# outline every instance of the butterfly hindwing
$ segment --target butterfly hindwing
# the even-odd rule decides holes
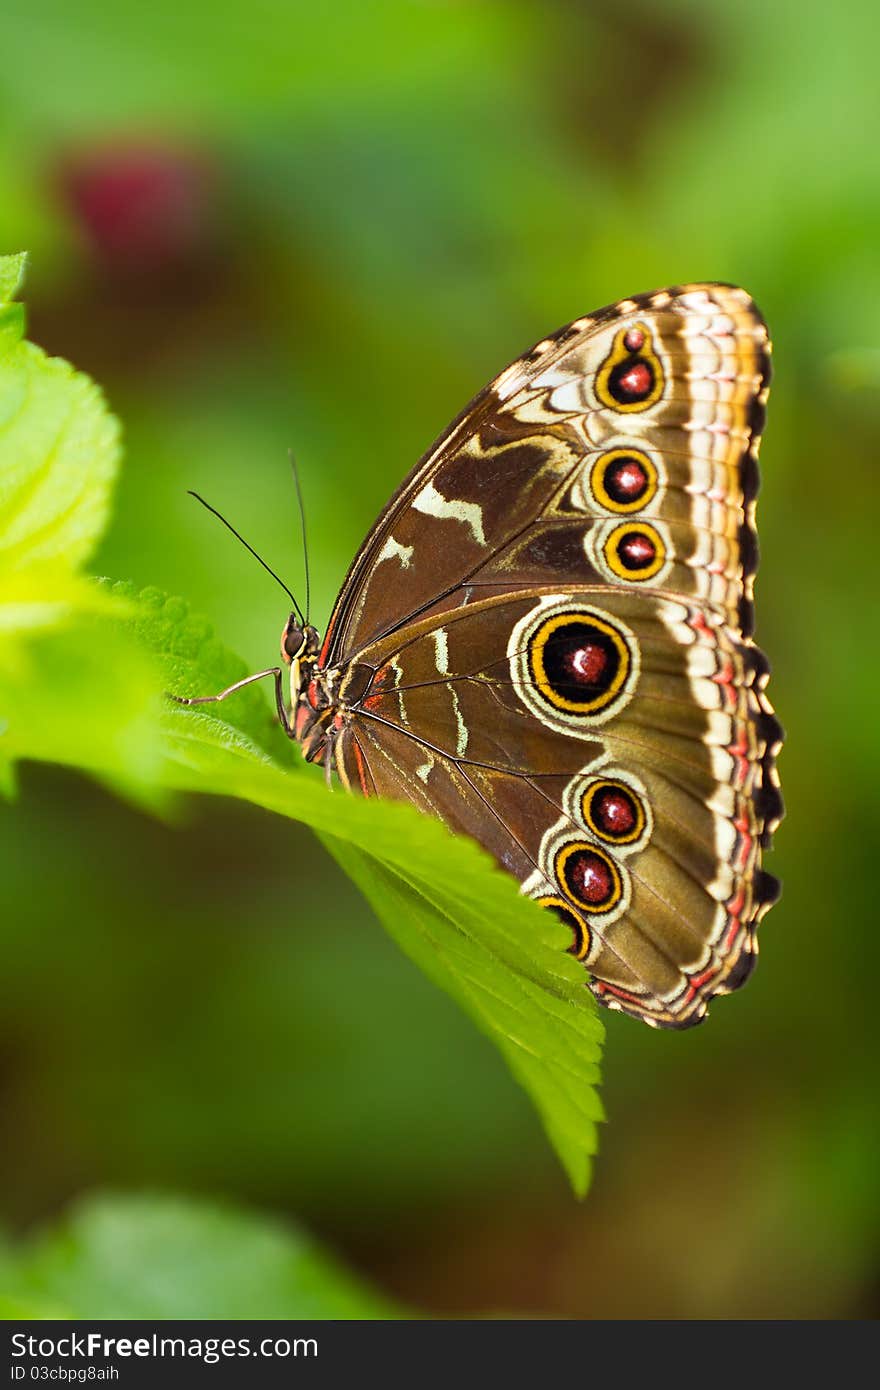
[[[426,456],[386,509],[352,566],[330,624],[320,662],[333,675],[343,715],[335,747],[336,765],[345,783],[366,794],[406,799],[480,841],[531,895],[568,922],[594,992],[603,1002],[663,1026],[684,1026],[701,1018],[712,995],[741,984],[754,959],[756,923],[776,894],[776,884],[760,867],[761,852],[782,812],[774,761],[782,734],[765,697],[767,663],[751,642],[758,446],[769,377],[767,330],[747,294],[731,287],[704,285],[640,296],[574,322],[508,367],[472,404]]]
[[[772,886],[757,874],[761,838],[779,811],[768,768],[780,733],[759,686],[764,668],[719,619],[709,625],[701,611],[673,599],[596,588],[558,593],[535,591],[487,598],[451,611],[441,626],[430,617],[407,631],[407,643],[388,653],[368,648],[376,673],[355,720],[360,767],[370,769],[371,783],[354,782],[369,794],[401,796],[481,841],[543,903],[562,897],[593,942],[585,963],[605,984],[597,992],[616,1002],[615,987],[640,1000],[637,1011],[662,1023],[681,1023],[704,1012],[705,998],[731,977],[740,954],[754,951],[754,925]],[[566,882],[559,856],[573,843],[591,844],[599,857],[595,872],[618,874],[620,891],[611,914]],[[697,979],[699,984],[676,1013],[670,1004]]]

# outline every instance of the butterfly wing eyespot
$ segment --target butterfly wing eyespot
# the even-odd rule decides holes
[[[610,853],[588,840],[565,840],[555,854],[553,869],[555,879],[565,896],[582,910],[597,917],[610,913],[620,906],[624,896],[624,879],[622,870]]]
[[[645,848],[650,841],[654,826],[651,798],[644,781],[622,764],[601,756],[567,781],[560,800],[561,819],[550,829],[542,847],[541,862],[546,865],[552,860],[559,834],[565,835],[574,827],[585,832],[599,843],[609,846],[618,858],[633,855]]]
[[[585,716],[599,712],[614,700],[626,680],[629,668],[629,649],[616,628],[593,614],[560,613],[544,620],[531,639],[528,651],[529,664],[534,684],[541,696],[554,708]]]
[[[611,350],[597,372],[595,383],[596,396],[602,405],[615,412],[631,413],[644,411],[657,404],[664,394],[665,376],[661,362],[654,349],[653,336],[647,326],[641,322],[629,328],[622,328],[615,334]]]
[[[592,935],[585,919],[562,896],[545,894],[536,899],[539,905],[551,911],[563,925],[569,927],[572,933],[572,944],[569,948],[570,953],[583,962],[588,958],[592,945]]]
[[[583,730],[614,715],[629,698],[637,680],[639,665],[637,640],[627,626],[601,610],[564,601],[548,604],[542,603],[514,627],[509,643],[510,673],[518,694],[525,704],[545,722]]]
[[[643,449],[634,447],[616,447],[602,454],[591,466],[589,477],[589,493],[598,505],[609,512],[624,514],[643,511],[653,500],[657,493],[659,482],[656,464]]]
[[[628,846],[642,840],[647,823],[647,817],[644,802],[632,787],[619,780],[608,778],[600,778],[591,782],[581,795],[580,808],[585,824],[599,839],[615,846]]]
[[[644,582],[656,578],[666,565],[668,555],[667,547],[657,527],[647,522],[634,523],[630,522],[613,527],[605,536],[602,543],[602,551],[607,565],[616,577],[626,582]]]

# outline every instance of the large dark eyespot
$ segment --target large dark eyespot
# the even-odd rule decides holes
[[[642,802],[633,789],[622,782],[614,779],[602,779],[591,783],[584,792],[581,801],[581,809],[585,823],[598,838],[612,844],[621,845],[631,844],[639,839],[645,829],[646,815]]]
[[[633,696],[639,673],[639,643],[630,628],[613,614],[559,595],[545,599],[521,617],[511,631],[507,648],[512,684],[517,697],[544,726],[559,730],[574,737],[590,739],[593,727],[617,716]]]
[[[595,382],[596,395],[602,404],[616,412],[631,412],[644,410],[655,404],[662,396],[664,388],[664,376],[662,366],[654,350],[652,336],[646,325],[640,324],[619,330],[614,339],[612,349],[598,370]]]
[[[637,449],[615,448],[600,456],[592,466],[590,477],[590,489],[595,500],[605,509],[617,513],[629,513],[641,510],[648,505],[656,494],[658,486],[657,468],[647,454]]]
[[[294,614],[290,615],[281,636],[281,652],[282,658],[288,665],[301,654],[306,640],[304,631],[299,625]]]
[[[568,841],[557,851],[554,868],[557,881],[568,897],[591,914],[602,915],[617,907],[623,897],[623,881],[621,869],[607,852],[586,841]]]
[[[535,632],[528,649],[529,664],[535,688],[554,709],[587,715],[605,710],[624,687],[631,668],[630,649],[623,635],[612,623],[592,614],[572,612],[557,614],[546,619]]]
[[[583,961],[589,954],[592,943],[592,935],[585,921],[563,898],[553,895],[548,895],[537,899],[539,905],[553,912],[561,923],[570,928],[572,935],[572,944],[568,951]]]

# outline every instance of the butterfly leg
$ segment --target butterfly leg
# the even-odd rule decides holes
[[[168,697],[176,702],[185,706],[191,706],[222,701],[241,689],[268,676],[272,676],[274,680],[276,706],[279,718],[288,737],[294,738],[295,734],[288,715],[284,700],[283,683],[283,672],[281,668],[275,667],[253,674],[238,681],[217,694],[204,697],[182,697],[168,693]]]
[[[332,727],[327,730],[324,751],[324,768],[326,784],[329,790],[333,790],[333,786],[332,777],[334,748],[336,735],[336,731]]]

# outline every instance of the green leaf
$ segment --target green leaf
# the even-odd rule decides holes
[[[151,587],[139,592],[130,583],[105,581],[103,586],[112,597],[124,603],[130,617],[129,626],[140,644],[161,659],[165,688],[172,694],[187,696],[217,693],[248,674],[247,667],[215,637],[213,628],[205,618],[192,614],[186,601]],[[256,746],[282,760],[291,760],[292,750],[264,693],[254,684],[243,689],[222,706],[207,707],[223,711],[223,723],[238,730]]]
[[[328,790],[318,769],[292,776],[265,753],[266,700],[259,720],[250,710],[238,709],[239,693],[207,714],[169,706],[163,718],[166,764],[161,778],[167,788],[233,796],[308,824],[322,836],[345,871],[354,879],[399,945],[432,979],[454,997],[501,1050],[512,1071],[530,1095],[577,1193],[585,1193],[601,1108],[597,1093],[603,1028],[578,963],[567,953],[568,935],[556,919],[519,894],[517,886],[472,840],[454,836],[440,823],[400,803],[369,801]],[[180,693],[180,647],[187,650],[188,672],[184,689],[208,694],[239,674],[235,661],[223,657],[209,630],[191,619],[185,605],[149,592],[136,624],[140,636],[157,657],[169,656],[169,685]],[[201,670],[196,646],[204,632],[205,670]]]
[[[20,305],[8,303],[21,281],[25,257],[0,257],[0,658],[0,787],[8,793],[14,786],[14,764],[25,757],[49,760],[88,770],[115,788],[154,805],[163,798],[158,771],[158,673],[135,640],[121,627],[126,605],[77,571],[104,531],[119,454],[119,430],[97,387],[85,376],[21,338],[24,320]]]
[[[78,612],[46,633],[35,635],[20,651],[20,663],[14,673],[0,669],[0,759],[9,784],[13,764],[24,759],[48,761],[89,772],[102,782],[148,806],[159,808],[169,801],[161,786],[161,748],[157,723],[160,700],[155,669],[116,619],[94,618]]]
[[[404,1310],[371,1289],[292,1224],[278,1222],[229,1206],[166,1196],[98,1197],[79,1203],[59,1226],[36,1239],[0,1267],[0,1307],[4,1317],[68,1317],[76,1319],[380,1319],[406,1316]]]
[[[23,252],[15,254],[0,256],[0,305],[15,298],[24,277],[27,261],[27,254]]]
[[[24,266],[24,257],[6,257],[0,269],[0,349],[0,569],[7,570],[57,559],[72,571],[92,552],[107,522],[111,486],[117,471],[119,452],[119,427],[94,383],[61,359],[48,357],[40,348],[21,339],[24,323],[20,307],[7,302],[18,285]]]

